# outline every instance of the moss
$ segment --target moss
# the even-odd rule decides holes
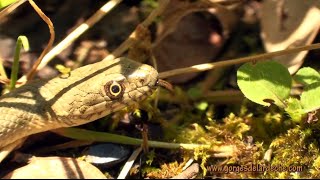
[[[184,99],[183,103],[177,106],[180,112],[166,117],[163,109],[161,122],[166,134],[166,141],[185,143],[209,144],[216,147],[227,147],[219,152],[208,149],[195,149],[193,155],[184,151],[179,152],[173,151],[177,157],[181,158],[179,162],[176,158],[172,158],[172,154],[168,155],[162,159],[158,165],[150,164],[145,169],[149,178],[163,178],[163,172],[169,177],[176,175],[180,171],[182,167],[192,156],[200,165],[203,177],[234,178],[313,178],[320,177],[320,158],[318,145],[320,122],[311,125],[304,123],[297,125],[290,118],[287,113],[275,106],[266,108],[246,101],[238,108],[238,114],[234,110],[222,119],[215,119],[215,115],[216,107],[212,104],[204,101],[194,102]],[[207,168],[211,166],[224,167],[249,167],[257,166],[270,169],[267,171],[235,172],[213,172]],[[279,171],[277,172],[269,170],[275,167],[277,171],[281,167],[298,166],[303,167],[303,171],[299,172]],[[159,154],[154,154],[154,162],[159,162]],[[161,118],[161,117],[152,115],[151,117]]]
[[[303,178],[308,178],[312,177],[314,178],[319,177],[318,173],[314,173],[314,170],[318,167],[316,161],[317,163],[317,158],[319,154],[318,144],[313,137],[312,129],[306,128],[302,128],[301,126],[297,126],[294,128],[289,130],[284,134],[279,136],[272,142],[270,146],[274,151],[274,156],[272,160],[271,165],[277,167],[281,166],[284,167],[302,167],[304,171],[300,172],[291,172],[287,171],[283,172],[271,172],[266,175],[266,177],[273,178],[292,178],[296,177]]]

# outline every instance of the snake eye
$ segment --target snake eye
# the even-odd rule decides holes
[[[124,88],[122,84],[120,83],[122,82],[110,81],[107,83],[106,84],[104,88],[107,95],[108,96],[112,99],[117,99],[121,97],[122,97],[124,90]]]
[[[110,92],[115,95],[117,95],[119,92],[120,94],[121,86],[117,84],[114,85],[111,85],[110,88]]]

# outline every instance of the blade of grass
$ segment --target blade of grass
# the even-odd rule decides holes
[[[19,36],[17,39],[14,55],[14,60],[13,62],[10,80],[10,84],[9,89],[12,90],[14,89],[17,81],[18,76],[19,68],[20,52],[22,47],[22,45],[27,52],[29,49],[29,44],[28,40],[26,36]]]
[[[89,141],[104,142],[108,142],[129,145],[135,145],[140,146],[144,140],[125,136],[108,133],[92,131],[83,129],[75,128],[62,128],[56,129],[51,131],[62,136],[74,139],[81,140]],[[177,149],[191,150],[202,149],[206,149],[211,152],[213,152],[213,156],[221,158],[232,157],[236,156],[240,153],[238,149],[235,145],[219,145],[199,144],[195,144],[173,143],[154,141],[148,141],[150,147],[154,148]]]
[[[59,134],[59,135],[75,139],[89,141],[107,142],[123,144],[130,145],[140,145],[144,142],[143,141],[142,139],[134,138],[121,135],[113,134],[109,133],[92,131],[83,129],[75,128],[62,128],[64,129],[60,129],[52,130],[52,132]],[[197,148],[212,149],[221,149],[207,144],[190,144],[176,143],[172,143],[153,141],[148,141],[150,147],[159,148],[174,149],[181,148],[189,150],[193,150]]]

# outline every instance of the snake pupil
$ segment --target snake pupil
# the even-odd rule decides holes
[[[113,85],[111,88],[112,92],[115,93],[119,93],[120,91],[120,87],[117,85]]]
[[[104,86],[104,90],[106,94],[109,98],[114,100],[117,99],[121,99],[125,91],[125,87],[122,83],[124,82],[120,81],[115,81],[114,80],[107,82]]]

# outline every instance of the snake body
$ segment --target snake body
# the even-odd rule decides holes
[[[13,142],[29,135],[57,128],[76,126],[90,122],[105,116],[144,99],[152,93],[157,88],[158,73],[153,67],[130,60],[126,58],[120,58],[109,61],[103,61],[78,68],[70,72],[68,77],[58,76],[48,80],[36,80],[26,84],[0,97],[0,149]]]

